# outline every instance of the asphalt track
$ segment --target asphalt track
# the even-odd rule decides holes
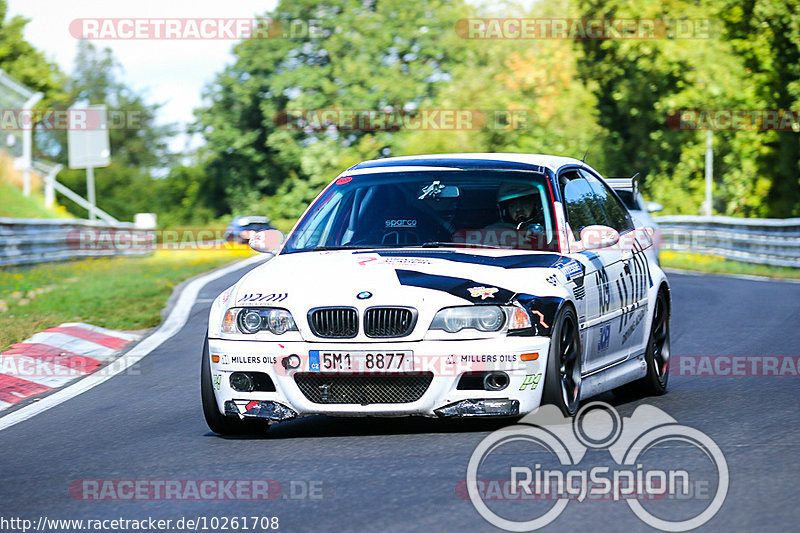
[[[240,271],[210,283],[202,291],[184,328],[126,373],[117,376],[72,399],[0,433],[0,517],[30,519],[125,519],[278,516],[281,531],[495,531],[455,489],[464,477],[471,452],[485,436],[506,424],[496,422],[413,419],[345,419],[313,417],[277,425],[262,437],[220,438],[207,430],[199,400],[199,360],[209,302],[244,272]],[[667,395],[650,398],[618,398],[608,393],[599,399],[612,403],[624,417],[644,403],[660,408],[681,423],[704,432],[717,443],[727,458],[731,486],[721,511],[699,530],[779,532],[795,531],[800,518],[797,481],[800,473],[800,378],[795,376],[735,377],[672,376]],[[800,284],[672,274],[673,302],[672,355],[800,356]],[[282,497],[273,501],[85,501],[70,495],[70,483],[86,479],[204,480],[271,479],[282,483]],[[639,520],[623,501],[571,502],[559,517],[543,530],[635,531],[652,529]],[[702,458],[689,447],[676,445],[661,451],[674,467],[703,469]],[[608,464],[607,452],[589,451],[582,464]]]

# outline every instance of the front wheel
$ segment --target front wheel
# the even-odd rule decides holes
[[[565,416],[574,417],[578,410],[580,397],[581,373],[581,349],[577,317],[573,307],[565,306],[559,313],[556,319],[551,338],[543,395],[543,402],[552,404],[557,406]]]
[[[235,417],[226,416],[220,413],[213,390],[213,386],[211,372],[208,339],[206,334],[202,358],[201,377],[201,392],[203,412],[208,426],[213,432],[223,435],[236,435],[265,433],[269,426],[267,422],[260,420],[240,420]]]

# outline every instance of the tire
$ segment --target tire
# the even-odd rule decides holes
[[[653,316],[645,354],[647,372],[644,377],[614,390],[615,395],[626,396],[654,396],[663,395],[667,390],[669,375],[670,337],[669,333],[670,311],[666,290],[660,289],[654,305]]]
[[[240,420],[235,417],[225,416],[219,411],[214,393],[210,365],[208,338],[206,333],[203,351],[201,371],[201,394],[203,411],[207,425],[212,431],[221,435],[263,434],[269,427],[269,423],[261,420]]]
[[[558,314],[556,319],[551,338],[542,402],[556,405],[566,417],[573,417],[577,413],[580,401],[581,369],[581,351],[579,329],[576,313],[571,306],[564,306]]]

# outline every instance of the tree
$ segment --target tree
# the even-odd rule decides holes
[[[165,172],[175,163],[176,157],[169,152],[168,139],[175,131],[173,125],[158,125],[155,120],[161,104],[148,103],[144,94],[136,92],[121,81],[121,67],[109,48],[99,50],[90,41],[79,41],[74,70],[67,82],[64,96],[54,102],[54,107],[62,109],[87,105],[106,104],[110,116],[118,117],[109,126],[111,161],[109,166],[95,169],[98,207],[119,219],[131,220],[135,213],[152,210],[157,201],[160,182],[154,175]],[[66,166],[68,162],[67,131],[37,132],[37,143],[42,153]],[[59,175],[59,180],[79,194],[86,195],[85,171],[65,168]],[[73,213],[82,213],[84,209],[65,200],[67,206]]]
[[[603,169],[605,161],[604,146],[607,133],[598,124],[595,98],[586,82],[580,76],[576,65],[583,52],[569,40],[466,40],[461,44],[467,51],[464,61],[452,67],[452,82],[440,90],[431,107],[483,110],[487,120],[486,127],[460,131],[422,131],[400,132],[395,143],[395,152],[402,153],[449,152],[505,152],[542,153],[581,157],[588,152],[593,165]],[[547,1],[538,3],[528,12],[512,5],[503,6],[503,17],[530,17],[537,18],[563,16],[559,2]]]
[[[780,2],[761,0],[733,0],[721,14],[734,49],[742,58],[750,78],[756,83],[756,95],[764,109],[789,110],[797,111],[800,106],[800,3],[795,0]],[[766,200],[769,215],[777,217],[800,216],[800,136],[797,131],[771,131],[764,134],[767,150],[758,156],[758,172],[769,176],[771,180]]]
[[[703,197],[705,131],[682,131],[669,126],[668,117],[682,109],[796,109],[800,92],[798,49],[798,3],[753,0],[692,2],[683,0],[657,5],[643,0],[580,0],[578,7],[582,17],[631,19],[636,18],[694,22],[722,21],[721,25],[710,25],[711,34],[644,40],[582,40],[585,57],[580,63],[581,76],[594,82],[601,125],[609,131],[608,154],[610,173],[622,175],[640,172],[645,179],[644,189],[673,212],[697,213]],[[787,216],[797,212],[800,196],[798,160],[800,141],[796,132],[723,131],[714,131],[715,212],[743,216]]]
[[[62,90],[65,79],[64,75],[55,64],[46,60],[45,55],[24,39],[24,29],[29,20],[18,15],[7,20],[8,7],[6,0],[0,0],[0,67],[9,75],[21,83],[36,91],[44,93],[45,97],[43,103],[47,103],[50,98],[57,97]]]
[[[219,198],[214,207],[219,214],[254,206],[277,218],[293,218],[334,174],[359,160],[389,154],[393,131],[293,129],[282,124],[283,113],[301,110],[409,110],[432,98],[451,77],[450,69],[460,61],[464,48],[452,28],[466,11],[462,4],[439,1],[416,3],[399,0],[337,0],[332,2],[283,0],[269,15],[286,29],[307,23],[310,30],[299,35],[245,40],[234,47],[235,62],[219,75],[205,93],[209,104],[198,113],[198,127],[206,139],[205,166]],[[277,197],[264,206],[262,197]]]

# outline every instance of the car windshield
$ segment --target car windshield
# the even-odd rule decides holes
[[[450,247],[505,248],[550,251],[558,250],[552,206],[546,175],[539,172],[491,170],[443,170],[437,171],[381,172],[341,177],[325,191],[304,216],[288,239],[282,253],[349,248]]]

